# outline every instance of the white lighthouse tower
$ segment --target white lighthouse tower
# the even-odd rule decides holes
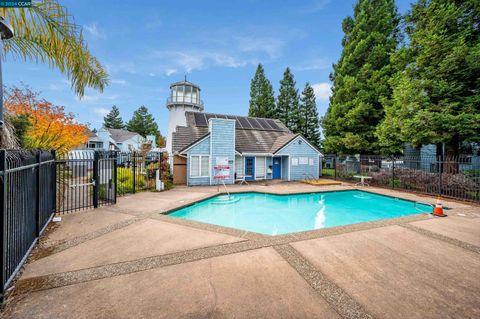
[[[175,130],[177,126],[187,126],[186,121],[185,112],[187,111],[202,112],[204,109],[203,102],[200,97],[200,87],[192,83],[187,81],[186,76],[184,81],[171,84],[170,89],[170,96],[167,100],[166,106],[169,111],[169,117],[167,141],[166,145],[170,160],[170,164],[173,159],[172,144],[172,134]]]

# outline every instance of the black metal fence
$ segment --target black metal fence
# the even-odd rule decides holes
[[[56,164],[56,188],[57,196],[56,209],[57,213],[63,213],[97,207],[116,203],[116,175],[117,157],[115,153],[84,150],[79,150],[70,152],[64,156],[57,159]]]
[[[431,195],[435,195],[469,201],[480,202],[480,156],[470,155],[464,155],[453,157],[421,156],[404,156],[352,155],[327,155],[323,157],[322,176],[350,182],[358,182],[361,176],[368,176],[367,183],[376,186],[409,191]]]
[[[14,150],[14,151],[0,150],[0,203],[1,207],[0,226],[1,231],[0,238],[0,303],[3,299],[4,291],[9,285],[24,262],[43,231],[55,213],[55,199],[56,195],[55,188],[55,154],[50,152]]]
[[[147,190],[156,190],[157,174],[161,173],[162,152],[107,152],[88,150],[70,151],[65,157],[57,159],[57,213],[64,213],[107,205],[116,203],[117,196]]]
[[[117,171],[117,192],[119,196],[129,193],[135,193],[139,191],[150,190],[156,190],[156,184],[157,176],[162,170],[162,153],[158,152],[141,153],[139,152],[117,153],[117,160],[118,164]]]
[[[1,231],[0,238],[0,304],[5,291],[28,256],[31,250],[55,213],[60,214],[117,203],[117,195],[155,189],[157,180],[162,174],[162,153],[142,153],[136,152],[126,153],[85,150],[72,151],[63,156],[56,157],[54,152],[15,150],[0,150],[0,203],[1,207],[0,226]]]

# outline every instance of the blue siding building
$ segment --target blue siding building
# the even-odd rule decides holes
[[[232,184],[236,182],[278,179],[290,181],[317,178],[321,175],[320,169],[321,155],[320,151],[301,135],[291,133],[280,120],[272,119],[254,118],[198,112],[185,112],[187,126],[177,126],[172,135],[173,165],[186,165],[186,170],[174,170],[174,180],[184,180],[188,186],[203,185]],[[175,176],[175,174],[185,174],[186,176]]]

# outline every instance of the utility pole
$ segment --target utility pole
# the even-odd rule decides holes
[[[12,38],[14,34],[13,30],[3,17],[0,16],[0,38],[2,41],[8,39]],[[3,131],[4,126],[4,122],[3,97],[3,88],[2,67],[1,62],[2,58],[1,53],[1,45],[0,47],[0,131]]]

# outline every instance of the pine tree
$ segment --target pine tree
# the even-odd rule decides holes
[[[254,76],[251,81],[250,97],[249,106],[249,111],[248,115],[254,117],[270,117],[274,114],[275,104],[274,94],[272,86],[270,82],[265,76],[263,65],[259,64],[257,68]]]
[[[333,94],[330,99],[330,104],[322,123],[325,136],[324,145],[326,152],[333,153],[374,153],[379,151],[378,139],[375,135],[376,128],[384,116],[384,108],[382,102],[391,98],[391,90],[388,83],[395,71],[390,61],[391,56],[395,53],[399,40],[399,17],[393,0],[359,0],[354,8],[354,16],[345,18],[342,25],[345,34],[342,42],[343,52],[330,77],[333,83]]]
[[[306,138],[313,144],[318,147],[320,145],[319,118],[316,103],[314,91],[312,87],[307,82],[303,91],[301,95],[300,101],[300,117],[302,120],[302,125],[299,131]]]
[[[415,147],[432,143],[445,143],[445,152],[447,156],[458,155],[460,142],[480,142],[480,83],[479,79],[480,69],[480,31],[478,26],[480,19],[480,8],[475,0],[456,1],[448,0],[419,0],[406,15],[406,31],[410,42],[394,57],[403,66],[391,82],[393,87],[393,99],[386,109],[385,119],[377,131],[382,147],[389,152],[398,152],[402,150],[404,143],[410,143]],[[439,155],[444,151],[439,147]]]
[[[124,124],[122,119],[120,115],[120,112],[117,106],[113,105],[111,111],[104,117],[104,121],[103,126],[106,128],[123,129],[125,125]]]
[[[302,120],[299,113],[299,100],[298,91],[295,87],[296,83],[293,75],[288,67],[283,74],[283,78],[280,82],[279,96],[278,97],[276,111],[273,115],[273,117],[281,120],[292,132],[297,133],[302,125],[301,124]]]
[[[158,126],[152,114],[150,114],[147,108],[142,105],[134,112],[131,120],[127,124],[127,131],[135,132],[145,137],[148,135],[155,135],[159,134]]]

